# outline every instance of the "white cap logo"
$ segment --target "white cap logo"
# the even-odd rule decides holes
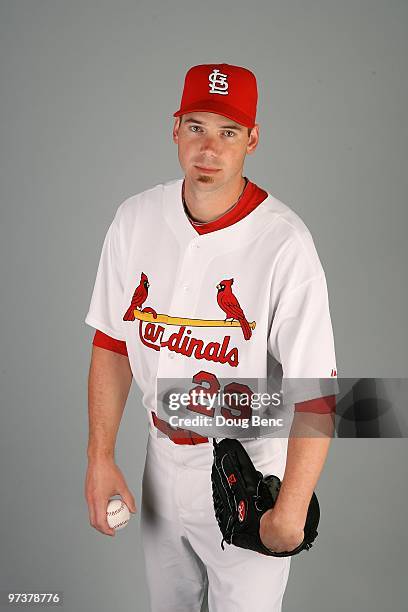
[[[228,95],[228,88],[227,75],[221,73],[218,69],[214,69],[209,75],[209,93],[215,93],[223,95]]]

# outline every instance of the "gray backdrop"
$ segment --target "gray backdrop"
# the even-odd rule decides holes
[[[259,78],[261,145],[246,167],[246,175],[296,210],[311,230],[327,276],[339,371],[344,376],[407,376],[407,248],[405,238],[407,223],[407,48],[408,4],[406,0],[266,0],[248,3],[241,0],[163,3],[148,0],[0,0],[1,124],[1,260],[1,505],[0,590],[64,590],[66,612],[148,610],[138,517],[112,540],[91,528],[82,489],[86,466],[87,421],[86,388],[93,331],[84,324],[104,235],[118,205],[127,197],[162,181],[182,176],[171,137],[172,113],[177,110],[185,71],[193,64],[220,61],[252,67]],[[285,612],[377,611],[406,609],[406,466],[408,454],[406,440],[334,440],[318,489],[323,508],[319,542],[305,557],[294,559],[284,603]],[[117,460],[139,502],[147,426],[137,389],[132,389],[118,439]]]

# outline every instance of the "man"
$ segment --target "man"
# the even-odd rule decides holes
[[[106,507],[110,496],[118,493],[135,513],[136,503],[114,458],[115,439],[133,376],[141,389],[150,427],[143,483],[141,523],[148,584],[152,611],[199,611],[206,587],[210,611],[279,612],[288,578],[291,557],[268,557],[230,545],[223,551],[212,505],[210,475],[212,460],[211,435],[172,424],[169,414],[158,409],[162,395],[157,389],[163,382],[187,381],[191,389],[217,392],[248,379],[310,379],[306,392],[294,394],[295,416],[291,432],[302,431],[305,414],[313,417],[304,427],[329,432],[335,400],[329,378],[336,376],[335,353],[324,272],[307,227],[291,209],[242,175],[245,156],[254,153],[259,141],[259,126],[256,122],[257,86],[254,74],[247,69],[226,64],[196,65],[187,72],[180,108],[175,114],[173,134],[185,179],[171,181],[131,197],[121,204],[106,235],[86,323],[96,328],[89,378],[89,423],[88,466],[85,490],[91,525],[106,535],[115,534],[106,523]],[[265,546],[276,552],[293,550],[302,540],[308,505],[328,452],[330,436],[308,437],[294,434],[289,439],[272,437],[249,438],[242,441],[259,471],[283,478],[277,505],[262,516],[260,534]],[[193,416],[206,411],[192,403],[185,410]],[[223,414],[237,414],[232,407],[222,407]]]

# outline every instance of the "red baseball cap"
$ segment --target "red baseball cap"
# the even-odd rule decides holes
[[[210,112],[227,117],[242,125],[251,128],[255,126],[257,101],[258,95],[256,77],[251,71],[245,68],[222,63],[223,64],[204,64],[191,67],[186,74],[180,108],[173,116],[177,117],[195,111]]]

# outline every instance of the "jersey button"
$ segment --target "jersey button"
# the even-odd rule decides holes
[[[189,286],[188,285],[184,285],[183,288],[183,290],[187,292],[189,290]]]

